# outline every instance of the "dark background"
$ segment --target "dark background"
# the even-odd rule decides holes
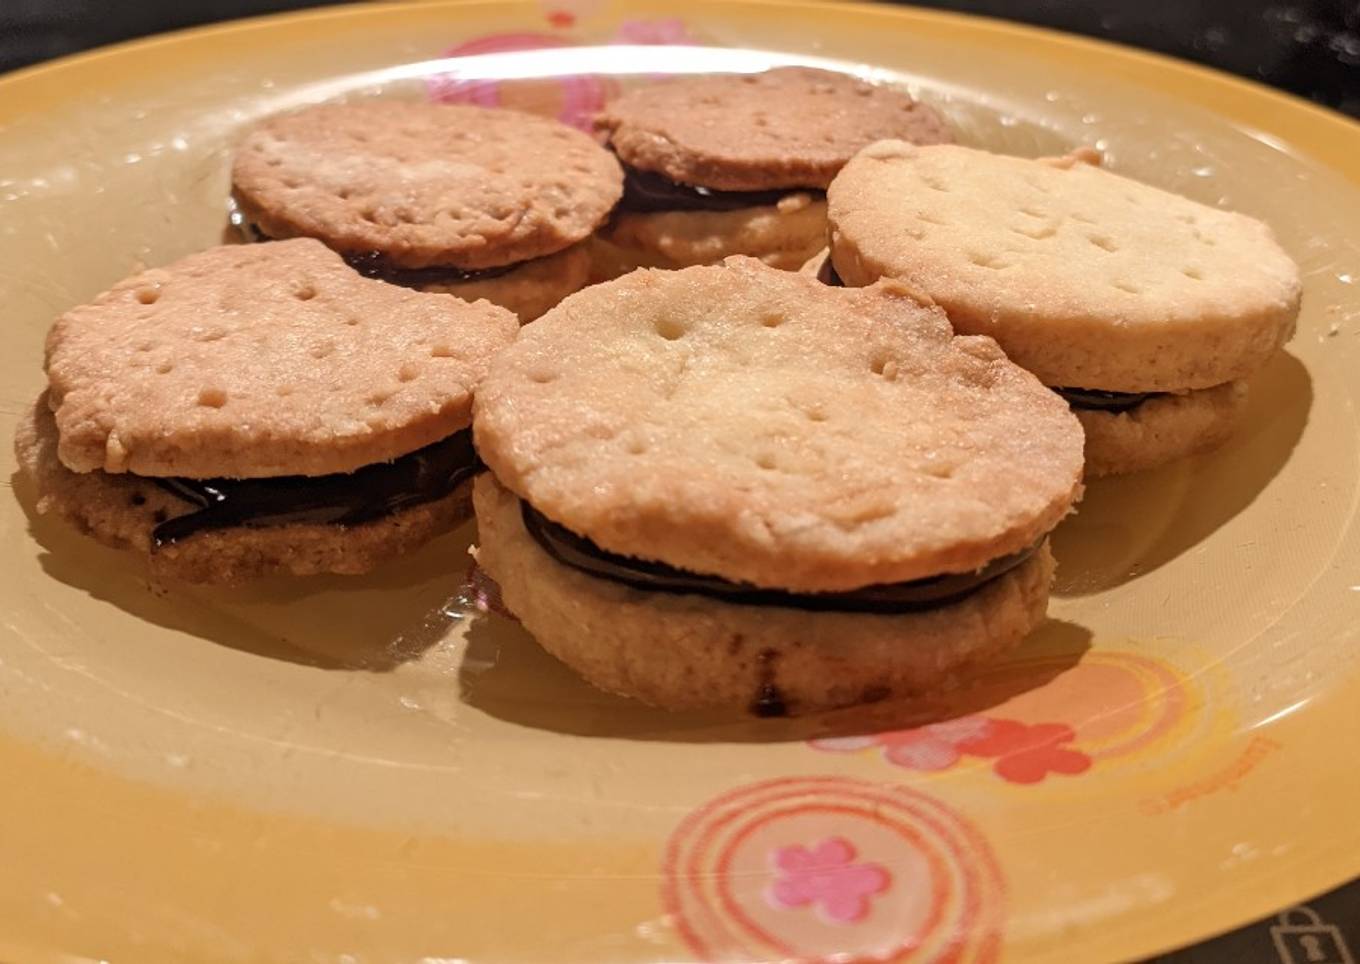
[[[1205,63],[1259,80],[1360,117],[1360,0],[918,0],[917,5],[997,16],[1110,39]],[[224,19],[322,5],[308,0],[0,0],[0,71],[132,37]]]
[[[1001,17],[1099,37],[1151,49],[1241,74],[1360,117],[1360,0],[917,0],[917,5]],[[323,5],[313,0],[0,0],[0,72],[116,41],[219,20]],[[1342,947],[1347,942],[1360,950],[1360,884],[1356,883],[1310,902],[1312,910],[1269,919],[1195,947],[1158,958],[1153,964],[1253,964],[1259,962],[1346,964],[1354,959]]]

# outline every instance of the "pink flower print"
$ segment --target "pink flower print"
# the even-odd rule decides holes
[[[959,743],[965,740],[976,739],[987,731],[990,722],[980,717],[964,717],[959,719],[913,729],[880,734],[879,741],[884,748],[883,757],[889,762],[905,768],[930,772],[947,769],[960,760]]]
[[[684,22],[676,17],[651,20],[626,20],[619,25],[614,40],[620,44],[642,45],[691,44],[696,40],[690,33]]]
[[[1091,757],[1066,745],[1076,738],[1071,726],[1059,723],[1042,723],[1030,725],[1011,720],[993,720],[988,731],[980,736],[960,742],[957,747],[964,753],[975,756],[998,758],[992,766],[997,775],[1011,783],[1032,784],[1040,782],[1050,773],[1074,775],[1084,772],[1091,766]]]
[[[879,745],[879,736],[868,736],[833,737],[810,740],[810,745],[816,749],[833,752],[854,752]]]
[[[613,82],[607,78],[591,74],[562,75],[532,82],[524,81],[514,82],[520,93],[506,100],[507,83],[497,79],[472,79],[437,73],[426,80],[429,97],[437,102],[472,104],[485,107],[507,106],[536,113],[543,113],[585,130],[590,130],[594,115],[603,107]],[[443,55],[448,58],[572,47],[570,40],[545,32],[519,32],[482,36],[447,49]]]
[[[973,715],[915,728],[862,736],[827,738],[809,741],[814,748],[833,752],[851,752],[872,748],[879,749],[887,762],[906,769],[925,772],[944,771],[968,756],[995,759],[991,769],[999,777],[1013,784],[1036,784],[1052,773],[1075,775],[1085,772],[1092,764],[1091,758],[1083,752],[1068,745],[1076,738],[1072,727],[1061,723],[1026,724],[1021,722]]]
[[[885,732],[873,735],[822,739],[811,741],[811,745],[818,749],[837,752],[851,752],[876,746],[881,747],[884,759],[895,765],[909,769],[930,772],[948,769],[962,758],[957,745],[962,741],[977,738],[987,732],[989,721],[981,717],[971,716],[916,728]]]
[[[931,772],[947,769],[959,761],[960,755],[953,743],[933,735],[927,728],[899,731],[880,735],[884,759],[895,765],[914,770]]]
[[[878,864],[854,862],[857,854],[852,844],[840,837],[831,837],[809,848],[798,845],[782,846],[771,853],[772,863],[783,875],[769,887],[767,898],[773,906],[790,909],[814,904],[829,921],[841,924],[853,923],[864,919],[869,913],[871,897],[886,891],[891,881],[890,873]]]
[[[935,737],[955,745],[966,740],[976,739],[986,734],[992,726],[992,721],[984,717],[971,715],[931,724],[924,728]]]

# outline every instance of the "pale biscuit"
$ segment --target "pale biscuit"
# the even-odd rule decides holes
[[[714,264],[731,255],[749,255],[779,269],[792,270],[801,266],[814,251],[825,246],[827,233],[826,202],[798,192],[780,199],[777,204],[726,211],[680,211],[647,213],[619,212],[596,236],[596,267],[594,276],[599,280],[615,277],[639,267],[680,268],[703,264]]]
[[[943,119],[933,110],[894,88],[869,84],[848,75],[801,67],[785,67],[756,74],[685,77],[638,88],[607,104],[596,124],[609,134],[610,145],[625,163],[642,170],[660,173],[677,182],[724,190],[762,190],[784,188],[824,188],[857,150],[870,143],[888,137],[923,143],[941,143],[951,139]]]
[[[555,254],[521,263],[505,273],[488,278],[449,282],[426,283],[418,286],[418,290],[451,294],[466,301],[486,300],[514,313],[522,324],[533,321],[570,294],[584,287],[590,281],[592,262],[587,241]]]
[[[863,289],[839,289],[743,257],[671,273],[645,269],[577,293],[522,332],[516,344],[498,356],[478,390],[473,427],[479,452],[505,486],[553,520],[608,550],[734,580],[798,591],[832,591],[970,570],[1034,543],[1066,514],[1080,489],[1082,432],[1065,402],[1005,358],[991,339],[953,336],[946,319],[891,282]]]
[[[1230,437],[1246,411],[1247,387],[1244,382],[1236,381],[1211,388],[1151,398],[1127,412],[1115,413],[1075,409],[1074,413],[1082,423],[1086,438],[1086,477],[1091,478],[1136,472],[1162,465],[1188,455],[1208,451],[1220,445]]]
[[[830,256],[828,248],[823,247],[806,260],[798,269],[799,273],[811,277],[820,279],[828,265]]]
[[[1239,378],[1261,366],[1293,333],[1301,292],[1298,270],[1263,223],[1242,215],[1215,209],[1111,173],[1075,158],[1039,162],[952,146],[918,147],[895,140],[872,145],[850,162],[828,191],[833,262],[847,285],[864,285],[886,276],[911,282],[944,307],[958,332],[993,336],[1013,360],[1050,385],[1133,392],[1207,388]]]
[[[378,252],[391,265],[409,268],[449,266],[471,269],[499,266],[550,254],[583,240],[604,220],[622,193],[622,172],[615,158],[587,135],[553,120],[513,111],[406,101],[383,100],[314,106],[266,120],[247,134],[233,162],[233,186],[243,213],[271,238],[316,237],[346,255]]]
[[[75,473],[66,468],[57,457],[57,428],[43,399],[35,408],[20,419],[14,445],[20,469],[31,477],[37,491],[37,512],[58,516],[105,545],[146,554],[153,574],[193,583],[235,584],[273,573],[308,575],[323,573],[359,574],[412,550],[466,520],[470,514],[470,481],[444,497],[356,525],[294,524],[258,528],[236,527],[200,532],[193,537],[152,551],[152,532],[159,523],[197,509],[145,478],[131,474]]]
[[[420,293],[360,277],[318,241],[303,240],[217,247],[132,277],[58,319],[47,339],[47,365],[63,463],[71,470],[205,478],[332,474],[395,458],[443,438],[469,425],[473,389],[494,353],[510,343],[519,327],[511,313],[482,301],[471,305],[451,296]]]
[[[786,711],[794,714],[879,700],[938,693],[977,665],[1014,646],[1043,621],[1054,564],[1046,545],[1022,566],[955,604],[920,613],[889,615],[818,612],[728,604],[697,596],[642,592],[584,574],[555,562],[530,538],[521,521],[520,502],[488,473],[476,480],[474,495],[479,531],[478,562],[500,585],[503,601],[544,648],[597,687],[672,710],[709,706],[751,706],[761,699],[777,699]]]

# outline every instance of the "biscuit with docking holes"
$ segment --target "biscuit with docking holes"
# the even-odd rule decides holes
[[[676,182],[727,191],[755,191],[780,188],[825,188],[844,164],[863,146],[888,137],[929,144],[951,140],[941,115],[898,89],[866,82],[846,74],[804,67],[783,67],[752,74],[683,77],[638,88],[607,104],[596,121],[625,165],[661,174]]]
[[[989,338],[955,337],[941,311],[921,306],[909,291],[889,281],[866,289],[839,289],[743,257],[672,272],[645,269],[572,295],[524,332],[492,365],[475,402],[474,431],[478,451],[502,484],[552,520],[612,551],[746,583],[795,591],[835,591],[977,569],[995,558],[1029,547],[1067,514],[1081,487],[1081,429],[1064,402],[1005,357]]]
[[[828,194],[833,264],[846,285],[866,285],[885,277],[910,282],[944,308],[958,332],[993,336],[1010,358],[1049,385],[1131,393],[1206,389],[1244,377],[1262,366],[1292,336],[1302,294],[1297,268],[1264,224],[1246,216],[1213,208],[1104,170],[1086,153],[1056,160],[1027,160],[952,145],[922,146],[886,140],[866,148],[840,173]]]
[[[317,105],[267,119],[248,132],[236,155],[232,173],[234,191],[243,214],[270,238],[315,237],[345,255],[378,255],[395,268],[453,267],[472,270],[502,266],[552,254],[584,240],[604,221],[622,192],[622,173],[615,158],[584,133],[550,119],[509,110],[391,100]]]
[[[395,458],[452,435],[470,424],[473,389],[494,354],[511,342],[518,327],[510,313],[486,302],[468,303],[448,295],[420,293],[361,277],[318,241],[300,240],[217,247],[133,276],[59,318],[48,336],[46,364],[62,462],[74,471],[210,478],[248,478],[342,473]]]

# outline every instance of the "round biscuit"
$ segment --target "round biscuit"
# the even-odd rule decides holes
[[[470,304],[448,295],[421,293],[361,277],[318,241],[300,240],[217,247],[133,276],[59,318],[48,335],[46,365],[64,465],[73,470],[205,478],[332,474],[389,460],[446,437],[469,425],[473,389],[494,354],[512,341],[519,327],[511,313],[485,302]]]
[[[847,165],[828,192],[833,262],[847,285],[865,285],[885,276],[910,282],[943,306],[958,332],[993,336],[1012,359],[1050,385],[1132,392],[1206,388],[1239,378],[1260,367],[1293,334],[1301,293],[1298,269],[1263,223],[1243,215],[1215,209],[1112,173],[1077,158],[1030,160],[954,146],[917,146],[893,140],[869,146]]]
[[[820,279],[829,262],[829,249],[823,247],[817,251],[798,268],[799,273],[811,277]]]
[[[589,283],[592,269],[592,259],[588,241],[557,253],[519,264],[506,273],[489,278],[419,285],[419,290],[451,294],[465,301],[487,300],[514,313],[522,325],[535,320],[567,296]]]
[[[839,169],[862,147],[879,139],[896,138],[919,143],[938,143],[952,140],[941,115],[898,89],[868,83],[846,74],[801,67],[784,67],[753,74],[685,77],[638,88],[607,104],[595,123],[609,135],[610,146],[627,165],[662,174],[674,181],[722,190],[762,190],[786,188],[826,188]]]
[[[231,174],[241,212],[271,238],[315,237],[344,254],[378,253],[390,264],[401,267],[453,266],[468,269],[496,267],[553,253],[587,238],[610,212],[622,193],[622,172],[616,159],[587,135],[554,120],[509,110],[391,100],[317,105],[265,120],[246,135],[235,157]]]
[[[153,530],[161,522],[196,509],[149,480],[132,474],[74,473],[58,459],[56,426],[45,402],[41,398],[36,408],[20,418],[14,445],[20,469],[32,479],[37,493],[37,512],[56,515],[102,544],[147,555],[152,574],[192,583],[232,585],[267,575],[360,574],[413,550],[471,517],[471,482],[465,482],[447,496],[356,525],[294,524],[255,528],[237,527],[202,532],[180,542],[153,550]]]
[[[731,255],[752,256],[778,269],[795,270],[827,242],[826,202],[802,193],[786,196],[776,204],[726,211],[685,211],[617,214],[596,236],[597,278],[613,278],[639,267],[677,268],[716,263]]]
[[[1034,543],[1066,514],[1080,490],[1082,433],[1065,402],[1007,359],[989,338],[954,337],[942,312],[924,307],[891,281],[865,289],[832,288],[747,258],[730,258],[722,265],[670,272],[646,269],[572,295],[530,327],[494,361],[474,404],[474,433],[478,451],[505,486],[555,521],[610,551],[749,583],[801,591],[831,591],[970,570]]]
[[[941,692],[977,665],[1016,645],[1044,620],[1054,563],[1046,545],[1024,564],[956,604],[920,613],[889,615],[818,612],[727,604],[698,596],[643,592],[587,575],[557,563],[535,544],[522,525],[519,501],[487,472],[475,482],[474,497],[479,530],[478,564],[500,585],[503,601],[545,649],[597,687],[667,709],[751,707],[774,698],[791,714]]]
[[[1156,467],[1186,456],[1215,449],[1230,437],[1245,414],[1247,402],[1247,384],[1240,380],[1211,388],[1151,398],[1128,412],[1114,413],[1089,410],[1074,410],[1085,431],[1086,477],[1091,478],[1132,473]]]

